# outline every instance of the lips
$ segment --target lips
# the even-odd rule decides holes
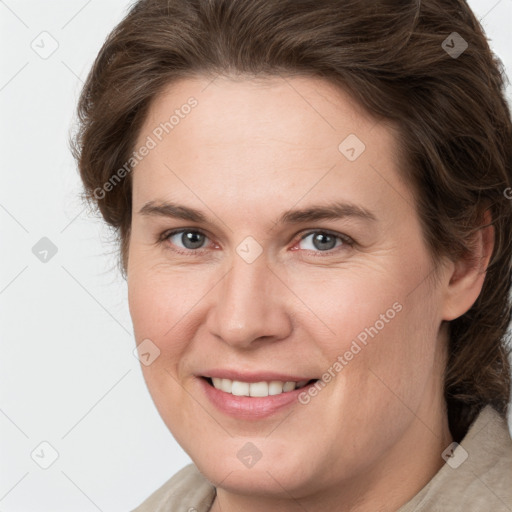
[[[289,391],[284,390],[278,394],[272,395],[268,394],[264,396],[252,396],[245,394],[236,395],[216,388],[213,384],[213,378],[201,377],[197,380],[203,392],[207,398],[220,412],[231,417],[242,420],[261,420],[279,412],[284,409],[301,403],[299,400],[299,395],[304,392],[318,380],[316,379],[310,379],[302,388],[295,388],[295,381],[286,381],[293,383],[294,389]],[[250,388],[253,384],[257,386],[263,381],[249,383],[249,382],[237,381],[247,387],[241,390],[246,391],[248,386]],[[230,381],[236,383],[236,381]]]

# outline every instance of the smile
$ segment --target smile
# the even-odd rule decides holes
[[[285,382],[276,380],[255,382],[246,382],[224,378],[213,377],[206,380],[216,389],[235,396],[258,397],[264,397],[277,395],[302,388],[316,379],[296,381],[287,381]]]
[[[222,413],[231,417],[243,420],[261,420],[271,416],[286,408],[300,403],[298,400],[299,394],[306,391],[318,381],[318,379],[285,380],[260,380],[263,376],[257,379],[253,377],[253,383],[241,380],[234,380],[222,377],[209,377],[203,376],[197,380],[203,392],[212,405]]]

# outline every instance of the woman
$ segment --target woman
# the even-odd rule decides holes
[[[512,203],[506,192],[512,185],[512,127],[500,68],[474,15],[463,0],[388,1],[340,0],[146,0],[138,1],[105,42],[87,80],[79,104],[80,128],[73,146],[87,196],[119,234],[121,268],[128,282],[129,305],[145,380],[163,421],[193,461],[135,510],[139,511],[356,511],[511,510],[512,442],[505,421],[511,385],[505,333],[511,316]]]

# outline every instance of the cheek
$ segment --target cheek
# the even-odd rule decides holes
[[[137,342],[140,343],[143,339],[148,338],[153,340],[159,337],[162,326],[162,322],[163,304],[161,298],[163,290],[157,287],[151,286],[142,274],[141,276],[131,276],[128,288],[128,296],[130,313]]]
[[[370,338],[370,333],[379,334],[387,330],[392,323],[397,321],[403,298],[403,291],[397,280],[392,278],[392,272],[382,273],[379,268],[371,272],[367,269],[362,268],[357,270],[326,269],[321,277],[317,271],[305,277],[303,273],[288,277],[288,286],[301,299],[296,304],[295,314],[299,315],[299,323],[315,335],[313,339],[323,347],[323,351],[331,357],[340,354],[349,349],[352,341],[358,339],[362,344]]]
[[[213,285],[205,274],[188,270],[171,270],[160,263],[156,265],[149,264],[134,266],[128,281],[128,297],[135,338],[138,344],[148,339],[158,347],[159,355],[149,366],[142,365],[143,374],[156,406],[160,410],[163,405],[181,400],[180,385],[177,381],[181,381],[183,377],[183,364],[190,353],[194,353],[197,348],[196,332],[204,318],[205,295]],[[167,417],[170,413],[161,410],[161,414]]]
[[[332,352],[331,360],[335,360],[334,355],[341,354],[343,358],[343,377],[340,381],[344,388],[343,399],[351,402],[356,401],[361,411],[371,411],[386,424],[391,416],[402,417],[405,409],[417,410],[431,379],[435,378],[436,350],[438,345],[435,297],[431,295],[428,285],[424,283],[410,293],[411,287],[394,289],[381,283],[377,298],[371,293],[360,294],[353,299],[363,302],[363,307],[355,314],[351,314],[350,304],[344,303],[345,310],[340,317],[346,319],[345,324],[338,322],[340,329],[346,327],[347,335],[339,338],[342,342],[337,350]]]
[[[128,296],[130,312],[133,323],[137,341],[142,337],[160,339],[172,337],[172,331],[180,328],[182,322],[203,293],[200,282],[194,278],[194,272],[180,273],[173,273],[168,270],[147,264],[143,269],[142,266],[135,267],[129,274],[128,285]]]
[[[178,434],[172,428],[184,421],[178,418],[177,411],[185,410],[186,398],[182,392],[181,385],[178,381],[178,373],[179,364],[188,348],[190,339],[185,334],[187,314],[191,307],[190,302],[183,293],[178,292],[176,284],[180,281],[164,275],[157,269],[149,266],[143,269],[136,267],[129,276],[128,287],[128,297],[131,317],[137,344],[144,343],[149,339],[158,349],[158,356],[149,365],[141,364],[142,373],[154,403],[162,418],[174,435]]]
[[[173,377],[176,375],[176,368],[186,345],[182,338],[176,335],[180,327],[179,319],[184,316],[181,311],[183,298],[170,287],[167,280],[155,278],[155,274],[149,270],[134,272],[129,276],[128,291],[128,296],[130,311],[136,342],[142,346],[151,347],[151,354],[158,354],[156,358],[147,366],[141,358],[141,367],[143,375],[156,407],[162,413],[161,407],[169,400],[169,396],[177,396]]]
[[[312,276],[300,279],[289,276],[289,285],[308,307],[300,306],[299,324],[307,327],[308,333],[321,348],[327,366],[322,371],[330,371],[336,375],[333,380],[349,390],[348,394],[378,405],[379,400],[388,401],[386,396],[395,393],[412,404],[417,403],[434,366],[437,342],[438,314],[436,299],[424,277],[428,275],[429,261],[420,254],[413,258],[398,257],[395,261],[388,261],[385,268],[369,266],[348,272],[339,272],[337,277],[328,279]],[[364,399],[361,390],[367,390]],[[408,265],[402,262],[415,262]],[[343,373],[342,379],[336,378]]]

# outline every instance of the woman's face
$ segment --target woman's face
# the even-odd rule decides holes
[[[443,419],[442,383],[444,358],[443,303],[442,288],[432,280],[434,268],[423,240],[411,190],[399,177],[393,131],[360,111],[347,95],[321,79],[290,77],[259,81],[198,78],[183,80],[166,89],[152,104],[135,149],[142,155],[133,172],[133,210],[128,269],[129,302],[137,343],[143,343],[143,370],[151,395],[166,425],[202,472],[220,487],[237,493],[311,495],[335,486],[373,481],[392,462],[406,461],[403,470],[411,470],[410,454],[427,453],[439,440],[435,431]],[[319,382],[292,390],[314,379]]]

